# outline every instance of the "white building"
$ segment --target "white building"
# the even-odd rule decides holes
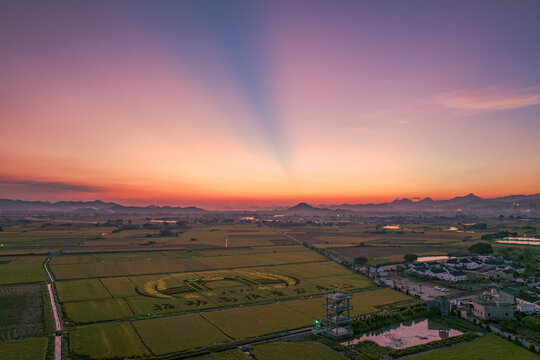
[[[517,310],[526,314],[533,314],[537,311],[534,305],[522,303],[517,305]]]
[[[449,274],[449,280],[454,282],[467,280],[467,274],[461,271],[450,271]]]

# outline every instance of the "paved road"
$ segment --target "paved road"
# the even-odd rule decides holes
[[[51,305],[53,310],[53,316],[55,323],[56,332],[55,339],[55,346],[54,348],[55,360],[62,360],[62,323],[59,309],[60,307],[55,294],[53,286],[55,280],[54,276],[50,270],[49,263],[51,258],[49,257],[43,264],[45,270],[49,278],[49,282],[47,286],[50,298]]]
[[[294,237],[280,231],[274,228],[269,228],[272,230],[280,235],[281,235],[301,245],[303,245],[303,242],[300,241],[295,238]]]

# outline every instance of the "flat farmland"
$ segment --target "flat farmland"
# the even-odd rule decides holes
[[[142,357],[150,354],[130,323],[121,324],[87,327],[70,331],[69,338],[70,351],[74,354],[94,359],[124,358],[127,357]]]
[[[5,360],[36,360],[45,359],[49,339],[46,337],[35,338],[15,341],[4,342],[0,342],[0,359]]]
[[[224,248],[204,249],[197,252],[205,256],[237,255],[246,254],[264,253],[281,252],[306,251],[306,248],[301,245],[284,245],[282,246],[262,246],[254,247],[250,246],[240,247],[230,247]]]
[[[362,244],[370,245],[377,244],[403,245],[406,244],[414,245],[435,244],[453,244],[461,242],[465,235],[462,233],[450,232],[439,230],[428,231],[413,229],[407,229],[383,231],[375,231],[375,226],[368,226],[360,227],[356,226],[346,227],[306,227],[291,229],[283,229],[284,232],[296,238],[301,241],[306,242],[318,247],[327,247],[333,244],[337,247],[347,245],[352,246]]]
[[[497,335],[493,334],[487,334],[487,335],[477,338],[467,343],[418,355],[407,357],[411,360],[459,360],[463,359],[474,360],[505,360],[509,359],[530,360],[539,360],[540,356],[527,350],[522,347],[504,339]]]
[[[76,323],[87,323],[129,318],[135,315],[134,314],[127,302],[127,301],[121,298],[115,298],[113,299],[109,299],[68,302],[63,304],[63,308],[70,320]]]
[[[44,281],[47,279],[45,271],[42,264],[45,259],[44,257],[36,256],[23,256],[15,257],[9,256],[11,257],[0,257],[0,285],[9,284],[14,284],[31,283]]]
[[[448,251],[443,248],[440,249],[414,246],[409,247],[401,246],[357,246],[353,247],[343,247],[329,248],[329,250],[350,261],[354,261],[355,258],[363,256],[369,259],[384,257],[398,256],[396,259],[405,254],[409,254],[411,253],[421,255],[447,255]]]
[[[415,299],[403,293],[393,289],[385,288],[371,291],[366,291],[360,292],[353,294],[353,298],[351,302],[353,306],[357,305],[380,306],[386,305],[408,300]]]
[[[182,316],[147,320],[133,322],[133,325],[143,341],[148,347],[154,355],[160,355],[217,344],[228,343],[231,339],[218,330],[199,315],[195,314]]]
[[[99,279],[87,279],[83,280],[61,281],[55,283],[59,298],[61,302],[75,301],[82,300],[103,299],[112,297],[108,291],[105,288]]]
[[[203,317],[230,337],[234,339],[242,339],[295,329],[310,326],[313,322],[312,318],[296,311],[288,308],[279,304],[272,304],[270,305],[265,305],[202,313],[201,316]]]
[[[140,320],[118,325],[83,327],[72,331],[70,338],[70,346],[75,353],[93,358],[107,358],[137,356],[143,356],[147,348],[155,356],[184,352],[209,346],[218,346],[232,341],[256,337],[311,326],[314,320],[321,317],[324,312],[323,306],[324,298],[318,298],[294,300],[277,303],[206,312],[195,314]],[[354,307],[353,316],[378,311],[378,307],[411,299],[412,298],[391,289],[378,289],[358,292],[353,294],[352,303]],[[124,335],[130,344],[118,348],[114,346]],[[91,341],[85,342],[86,336]]]
[[[258,231],[237,231],[240,229],[235,229],[229,230],[225,227],[214,227],[210,229],[195,229],[186,231],[179,236],[170,239],[166,244],[173,245],[190,245],[203,244],[207,246],[215,246],[224,247],[227,239],[227,246],[237,247],[248,246],[264,246],[275,245],[274,240],[288,240],[279,235],[264,228],[258,228]]]
[[[326,261],[324,257],[312,251],[305,250],[303,251],[287,251],[264,253],[242,254],[231,256],[199,256],[195,254],[190,256],[180,257],[167,256],[160,253],[126,259],[120,255],[116,258],[103,259],[95,258],[92,262],[80,263],[74,263],[73,260],[65,259],[58,261],[54,260],[51,265],[53,271],[58,280],[71,279],[105,277],[165,273],[244,267],[249,267],[267,265],[275,265],[291,263]],[[63,255],[58,258],[70,257],[79,255]]]
[[[103,278],[98,279],[65,280],[56,282],[60,300],[68,317],[76,323],[83,323],[161,314],[195,312],[207,309],[270,302],[319,294],[336,289],[354,291],[375,286],[367,278],[329,261],[220,270]]]
[[[124,251],[143,251],[147,249],[159,250],[162,246],[173,249],[206,249],[232,247],[285,245],[293,242],[267,228],[250,225],[242,225],[220,226],[211,227],[199,224],[185,227],[177,227],[173,224],[171,235],[163,236],[159,233],[162,228],[158,223],[150,223],[140,220],[128,225],[136,228],[124,228],[118,224],[113,224],[106,226],[90,222],[67,221],[63,223],[54,221],[50,222],[37,220],[15,225],[5,225],[4,231],[0,232],[0,253],[13,254],[46,254],[48,250],[68,250],[73,253],[79,252]]]
[[[250,360],[250,357],[244,353],[239,349],[231,349],[233,350],[228,350],[209,354],[190,358],[192,360]]]
[[[20,339],[42,335],[44,331],[44,313],[42,288],[41,284],[31,284],[33,285],[0,286],[0,341],[6,341]]]
[[[256,360],[311,360],[315,359],[322,360],[344,360],[348,359],[327,347],[316,342],[272,342],[254,346],[253,350],[253,354]]]

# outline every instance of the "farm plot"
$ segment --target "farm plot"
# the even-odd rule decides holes
[[[251,358],[239,349],[231,349],[233,350],[228,350],[220,352],[215,353],[211,353],[206,355],[189,358],[192,360],[248,360]]]
[[[314,237],[312,243],[313,245],[317,246],[320,244],[359,244],[378,239],[381,237],[379,236],[368,236],[366,233],[366,236],[356,236],[353,234],[348,235],[340,234],[334,235],[322,235]]]
[[[128,277],[116,277],[114,278],[100,278],[101,282],[108,292],[114,297],[127,297],[135,295],[135,290],[137,285],[131,281]]]
[[[0,342],[0,359],[5,360],[36,360],[45,359],[49,339],[46,337],[39,337],[30,339],[6,342]]]
[[[335,276],[349,276],[353,275],[363,279],[364,277],[356,274],[352,271],[331,261],[326,261],[324,262],[298,264],[294,264],[275,266],[262,267],[260,271],[265,271],[274,272],[295,277],[300,279],[307,278],[307,279],[320,277]]]
[[[253,346],[253,354],[257,360],[311,360],[315,359],[322,360],[346,360],[347,358],[328,348],[316,342],[273,342],[264,344]]]
[[[122,324],[86,327],[72,330],[69,335],[69,340],[70,352],[77,355],[88,357],[92,359],[127,358],[128,357],[142,357],[146,355],[150,355],[148,351],[130,323]]]
[[[57,281],[60,297],[67,315],[74,322],[81,323],[160,314],[193,312],[211,308],[235,306],[315,295],[334,289],[357,290],[373,286],[368,279],[343,268],[332,262],[318,262],[279,266],[256,267],[226,270],[205,271],[109,278],[76,280]],[[99,312],[99,317],[93,309],[98,309],[103,305],[103,311]],[[83,300],[86,295],[91,300]]]
[[[140,257],[126,261],[120,256],[117,261],[82,263],[84,264],[66,263],[61,264],[53,262],[52,269],[58,280],[86,278],[122,276],[179,272],[222,269],[293,263],[327,261],[324,257],[312,251],[306,250],[304,251],[260,253],[228,256],[194,256],[187,258],[178,257],[174,258],[161,255]]]
[[[477,338],[465,344],[439,350],[409,357],[410,360],[459,360],[463,359],[474,360],[483,360],[487,359],[494,360],[521,359],[519,360],[539,360],[540,356],[529,351],[520,346],[510,342],[494,334],[488,334],[484,336]]]
[[[59,298],[61,302],[85,300],[112,298],[110,294],[105,288],[99,279],[86,279],[84,280],[79,280],[59,281],[55,283]]]
[[[0,287],[0,341],[7,341],[42,335],[44,331],[43,314],[43,303],[42,288],[40,284],[33,284],[31,285],[6,286]]]
[[[83,301],[68,302],[63,305],[67,315],[74,323],[83,323],[104,321],[128,318],[134,315],[127,303],[123,298],[114,298],[112,299],[107,299]]]
[[[44,257],[32,256],[22,257],[15,257],[17,258],[9,257],[0,258],[0,285],[13,284],[31,283],[45,281],[47,278],[42,264],[45,259]]]
[[[218,330],[199,315],[186,315],[182,316],[145,320],[133,322],[133,325],[143,341],[148,347],[154,355],[160,355],[188,350],[216,344],[229,342],[231,339]]]
[[[279,304],[264,305],[248,307],[204,313],[200,315],[218,328],[225,334],[235,339],[241,339],[254,337],[301,328],[312,324],[312,320],[310,317],[288,308]]]
[[[350,261],[354,261],[354,259],[361,256],[369,258],[380,257],[384,257],[398,255],[403,255],[409,253],[419,254],[420,253],[424,253],[430,250],[430,248],[414,246],[416,247],[386,246],[363,246],[357,247],[348,247],[330,248],[329,250],[345,258]],[[447,254],[444,250],[439,250],[438,254],[443,255]]]
[[[333,276],[324,277],[308,279],[307,282],[314,284],[318,289],[338,290],[351,291],[351,290],[367,288],[373,286],[370,280],[361,276],[353,275],[337,277],[335,275]]]
[[[305,247],[301,245],[287,245],[285,246],[278,246],[242,247],[230,247],[224,248],[208,249],[199,251],[199,253],[205,256],[233,255],[262,253],[283,252],[306,251]]]
[[[374,306],[378,307],[399,302],[413,299],[415,299],[401,292],[388,288],[384,288],[386,289],[381,289],[369,291],[364,291],[353,294],[353,298],[350,303],[354,306],[359,305],[363,305]]]

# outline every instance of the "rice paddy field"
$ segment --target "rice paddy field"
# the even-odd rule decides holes
[[[5,360],[45,360],[49,339],[46,337],[39,337],[30,339],[5,342],[0,342],[0,359]]]
[[[30,337],[43,335],[45,327],[42,286],[39,284],[28,284],[26,285],[20,285],[0,286],[0,342],[5,341],[24,339]]]
[[[73,354],[95,358],[110,358],[122,356],[142,356],[148,353],[144,349],[149,349],[152,354],[158,356],[195,350],[206,347],[215,348],[236,341],[257,338],[276,333],[285,333],[291,330],[310,327],[316,319],[320,319],[325,311],[322,307],[323,300],[320,296],[311,298],[285,301],[264,305],[236,307],[224,310],[203,312],[196,314],[138,320],[124,323],[122,329],[116,325],[98,325],[81,327],[73,331],[70,337],[70,347]],[[380,307],[390,304],[401,304],[412,299],[408,296],[391,289],[370,289],[354,293],[352,315],[360,315],[379,311]],[[130,351],[120,354],[115,344],[114,337],[108,334],[120,331],[129,335],[129,341],[133,344]],[[86,338],[92,339],[92,345],[87,345]],[[94,353],[92,349],[98,349]]]
[[[318,295],[334,289],[353,291],[369,288],[374,286],[368,279],[345,268],[306,248],[297,246],[283,246],[277,247],[271,246],[264,252],[259,247],[251,254],[244,248],[240,253],[212,252],[207,255],[197,253],[188,257],[185,252],[88,255],[67,255],[55,257],[52,263],[52,269],[57,278],[56,287],[66,315],[73,323],[84,323],[152,316],[165,314],[195,312],[208,309],[272,302],[294,298]],[[63,270],[75,277],[75,271],[68,272],[64,267],[94,269],[105,264],[111,264],[122,270],[123,276],[89,277],[64,281]],[[146,270],[150,274],[138,275]],[[172,273],[165,270],[177,270]]]
[[[1,278],[0,283],[11,284],[39,283],[47,279],[43,266],[44,259],[50,257],[50,268],[56,280],[54,284],[65,320],[67,349],[74,359],[102,359],[196,355],[206,352],[201,359],[245,359],[245,354],[237,351],[222,351],[234,344],[311,327],[324,314],[322,294],[334,290],[344,290],[352,293],[353,316],[375,313],[385,308],[416,301],[403,293],[377,287],[367,278],[348,269],[268,228],[251,225],[210,226],[198,225],[182,229],[172,236],[158,236],[156,230],[146,229],[115,231],[110,227],[97,224],[47,225],[31,222],[7,227],[2,239],[4,246],[0,247],[0,274],[10,274]],[[338,248],[361,239],[379,252],[370,255],[393,255],[390,251],[393,247],[380,242],[380,236],[364,235],[362,228],[329,228],[313,236],[314,244],[325,246],[332,241]],[[296,348],[280,344],[269,352],[262,346],[252,353],[258,359],[273,359],[271,353],[294,355],[299,351],[308,354],[312,350],[331,359],[341,357],[336,353],[315,343],[302,343]],[[320,227],[295,229],[295,237],[311,237]],[[409,238],[411,247],[419,239],[427,243],[429,239]],[[35,332],[21,337],[42,336],[43,332]],[[30,249],[40,255],[28,256]]]
[[[464,344],[430,352],[423,354],[410,356],[408,359],[413,360],[459,360],[463,359],[478,360],[506,360],[510,359],[529,360],[539,360],[540,356],[529,351],[518,345],[506,340],[495,334],[487,334]]]
[[[139,321],[133,323],[134,327],[144,343],[155,355],[160,355],[194,349],[206,346],[226,343],[231,340],[229,337],[198,314],[184,316],[155,319]]]
[[[347,358],[324,346],[319,343],[313,342],[292,342],[290,343],[274,342],[254,346],[253,350],[253,354],[256,360],[312,360],[316,359],[321,360],[345,360]]]
[[[306,242],[315,247],[328,250],[351,263],[357,257],[363,256],[369,259],[369,264],[376,265],[400,262],[406,253],[414,253],[421,256],[436,255],[447,255],[448,253],[465,252],[472,241],[481,239],[481,235],[489,231],[472,231],[450,230],[458,227],[451,227],[451,224],[439,224],[435,223],[427,225],[395,225],[387,229],[381,226],[371,225],[327,226],[309,226],[279,229],[284,233],[289,235],[302,242]]]
[[[194,360],[250,360],[250,357],[237,348],[232,350],[227,350],[223,351],[200,356],[192,357],[189,359]]]
[[[106,325],[97,327],[90,327],[72,330],[69,335],[69,345],[70,351],[74,354],[91,358],[92,359],[103,359],[133,357],[142,357],[150,353],[143,343],[130,322],[123,324]]]
[[[36,256],[6,256],[2,257],[0,251],[0,285],[17,284],[32,283],[41,282],[46,280],[46,275],[42,264],[46,257]]]

